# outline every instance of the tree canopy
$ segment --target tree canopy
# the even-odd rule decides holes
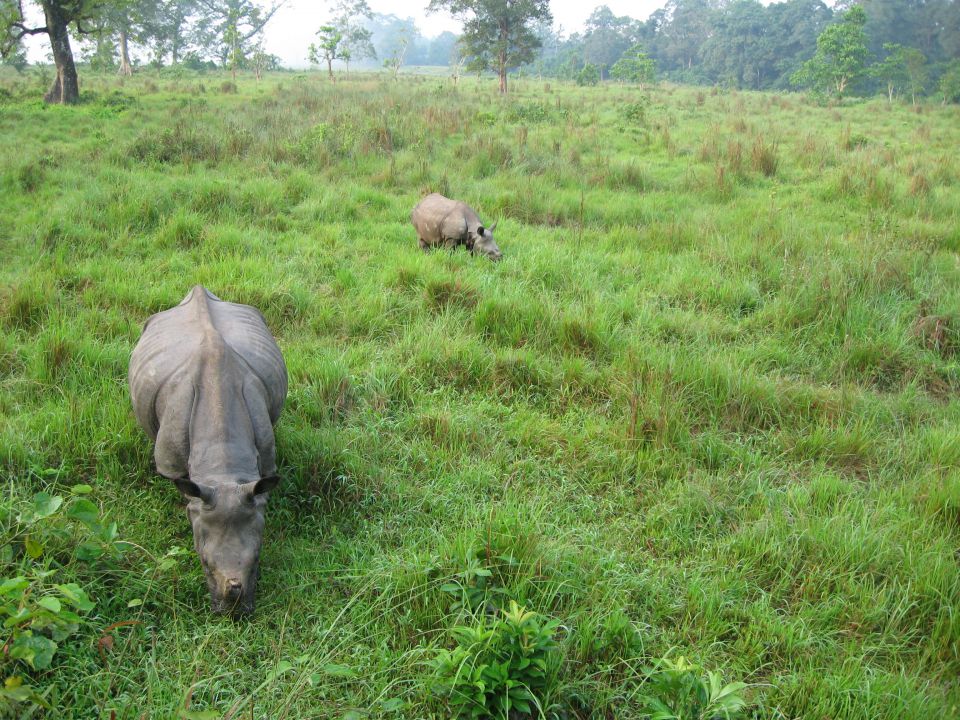
[[[850,84],[858,79],[865,73],[868,54],[866,35],[863,28],[866,23],[866,14],[862,7],[854,6],[841,17],[840,22],[828,26],[817,39],[817,49],[813,57],[802,65],[792,78],[795,84],[812,88],[818,91],[833,91],[837,97],[841,97]]]
[[[531,62],[542,42],[534,30],[534,22],[550,21],[552,17],[549,7],[549,0],[431,0],[427,10],[431,12],[446,10],[463,21],[464,25],[461,41],[467,54],[473,58],[479,68],[495,70],[498,75],[500,93],[507,93],[507,69]]]

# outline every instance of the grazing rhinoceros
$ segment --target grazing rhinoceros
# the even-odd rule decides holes
[[[259,311],[249,306],[222,301],[200,285],[195,286],[179,305],[149,317],[131,357],[128,379],[137,422],[156,443],[154,456],[158,473],[173,480],[187,501],[187,512],[211,597],[212,610],[219,613],[252,614],[268,494],[277,484],[273,427],[281,411],[287,391],[287,373],[283,358]]]
[[[476,212],[465,203],[447,198],[437,193],[433,193],[421,200],[413,210],[411,216],[411,221],[417,232],[420,247],[425,250],[433,247],[444,246],[452,249],[463,244],[472,253],[480,253],[494,260],[501,259],[502,253],[494,240],[493,233],[497,223],[487,228],[483,226]]]

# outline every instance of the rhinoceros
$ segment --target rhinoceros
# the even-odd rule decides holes
[[[273,426],[278,419],[287,393],[287,372],[283,357],[260,312],[253,307],[223,301],[197,284],[177,306],[149,317],[130,359],[128,379],[134,412],[141,427],[154,442],[157,473],[172,480],[185,498],[195,544],[206,578],[213,612],[237,616],[253,613],[266,506],[269,494],[277,485]]]
[[[495,261],[501,259],[502,254],[494,239],[493,234],[497,221],[487,229],[483,226],[476,212],[464,202],[453,200],[437,193],[433,193],[422,199],[411,212],[411,221],[417,232],[420,247],[424,250],[441,246],[453,249],[461,245],[465,246],[470,253],[480,253]]]

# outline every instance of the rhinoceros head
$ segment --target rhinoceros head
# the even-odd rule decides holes
[[[187,513],[192,525],[196,552],[200,557],[210,594],[212,612],[237,616],[251,614],[254,609],[255,590],[259,574],[259,556],[262,543],[265,510],[269,492],[279,483],[276,476],[250,482],[209,485],[200,484],[188,479],[175,480],[176,485],[188,500]]]
[[[494,239],[493,232],[498,222],[494,222],[489,228],[478,226],[475,232],[471,232],[470,243],[470,250],[474,253],[482,254],[488,257],[492,260],[496,261],[502,259],[502,253],[499,248]]]

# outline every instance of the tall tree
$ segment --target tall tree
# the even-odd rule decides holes
[[[771,39],[775,59],[774,65],[777,76],[770,84],[775,87],[786,88],[790,87],[790,76],[809,58],[815,53],[817,39],[833,18],[833,11],[821,0],[787,0],[772,4],[766,8],[768,27],[768,35]]]
[[[13,41],[5,51],[0,56],[0,64],[13,67],[20,73],[29,65],[26,49],[21,41]]]
[[[255,46],[257,38],[276,13],[284,4],[286,0],[274,0],[269,5],[261,6],[257,0],[196,0],[197,20],[195,24],[196,44],[224,66],[240,65]]]
[[[864,74],[868,52],[864,27],[867,17],[862,7],[854,6],[840,16],[839,22],[828,26],[817,39],[817,48],[813,58],[807,61],[793,76],[794,83],[801,86],[811,87],[817,91],[829,89],[841,98],[850,85]]]
[[[701,49],[710,37],[713,31],[716,8],[713,0],[669,0],[664,9],[664,16],[660,21],[658,46],[659,52],[658,61],[664,60],[669,68],[685,71],[689,74],[698,62]]]
[[[94,21],[108,2],[104,0],[33,0],[43,12],[45,25],[37,27],[28,26],[23,0],[0,0],[0,51],[5,56],[18,48],[21,40],[28,35],[47,35],[55,64],[56,74],[53,84],[44,97],[45,102],[68,104],[77,102],[79,98],[79,81],[70,40],[70,29],[83,35],[92,32]]]
[[[886,84],[888,100],[892,103],[896,89],[900,88],[907,89],[911,94],[912,102],[915,106],[917,102],[917,95],[924,91],[927,80],[926,58],[917,48],[909,48],[893,43],[886,43],[884,49],[887,53],[886,57],[871,67],[871,74]]]
[[[144,16],[140,40],[150,47],[155,63],[159,66],[169,53],[171,64],[178,65],[188,47],[191,33],[187,31],[190,20],[199,20],[200,0],[140,0],[152,3],[151,11]]]
[[[707,40],[701,50],[704,74],[714,82],[721,82],[735,87],[760,89],[770,83],[776,76],[775,64],[777,51],[769,31],[769,22],[766,8],[755,0],[734,0],[716,16],[713,34]]]
[[[392,14],[386,14],[374,13],[372,18],[365,23],[366,28],[371,31],[371,39],[375,52],[375,57],[386,59],[395,57],[402,38],[406,45],[404,57],[404,63],[418,59],[418,49],[426,43],[412,17],[402,18]]]
[[[363,25],[363,20],[373,20],[373,13],[366,0],[339,0],[334,9],[334,16],[331,24],[338,29],[341,34],[341,58],[349,65],[350,60],[362,60],[366,58],[375,59],[377,55],[372,42],[372,31]]]
[[[584,64],[595,64],[600,70],[602,80],[610,67],[634,44],[636,37],[634,20],[626,16],[616,16],[607,5],[596,7],[586,21],[583,37],[584,51]]]
[[[458,38],[454,33],[446,31],[430,40],[425,64],[433,66],[448,66],[454,53]]]
[[[116,39],[116,48],[119,53],[118,72],[122,75],[132,75],[133,69],[130,52],[130,43],[145,40],[145,29],[159,10],[164,0],[122,0],[124,1],[102,6],[97,29],[98,45],[106,42],[107,48]]]
[[[427,12],[447,11],[464,22],[462,41],[468,54],[476,59],[477,66],[494,70],[498,73],[500,93],[507,93],[507,69],[532,61],[535,51],[542,44],[534,29],[534,23],[551,19],[549,0],[431,0]]]

